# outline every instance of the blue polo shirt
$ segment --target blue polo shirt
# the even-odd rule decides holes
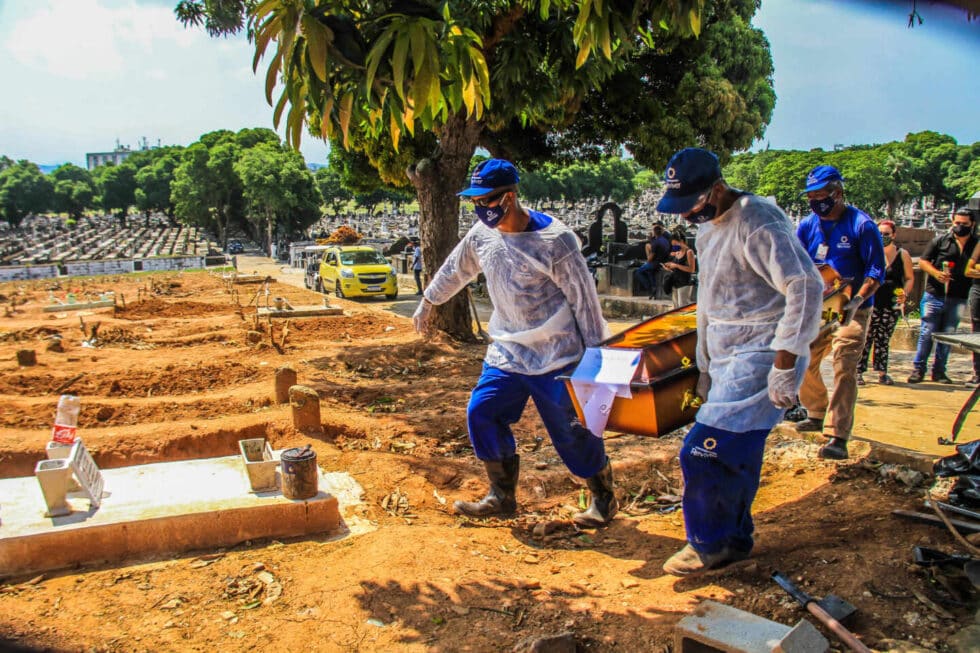
[[[852,295],[856,294],[866,278],[872,278],[883,284],[886,265],[880,233],[872,219],[865,213],[852,206],[848,205],[839,219],[835,221],[822,220],[814,212],[801,221],[797,229],[797,236],[813,261],[818,264],[829,263],[844,279],[851,278]],[[818,257],[820,245],[827,245],[826,255],[821,261]],[[873,306],[873,296],[867,299],[862,308]]]

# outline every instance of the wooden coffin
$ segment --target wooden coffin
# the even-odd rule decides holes
[[[699,405],[694,392],[698,377],[695,355],[696,349],[696,305],[692,305],[653,317],[628,329],[599,344],[601,348],[641,349],[641,359],[630,385],[632,398],[615,397],[605,429],[609,430],[647,436],[660,436],[692,422]],[[569,377],[562,377],[571,396],[579,418],[584,423],[585,417]]]

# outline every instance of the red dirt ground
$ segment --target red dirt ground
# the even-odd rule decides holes
[[[756,513],[758,544],[752,559],[695,580],[664,576],[661,563],[684,543],[680,511],[658,512],[682,488],[676,454],[683,433],[657,439],[607,433],[623,510],[610,528],[577,532],[567,517],[576,509],[583,483],[566,472],[531,407],[516,427],[522,455],[521,512],[514,520],[469,521],[449,514],[453,499],[478,497],[486,485],[467,442],[464,413],[470,388],[479,373],[483,347],[418,339],[408,321],[366,302],[331,300],[345,309],[345,316],[273,321],[256,319],[253,286],[230,288],[213,274],[187,273],[71,280],[80,299],[113,290],[127,308],[42,313],[51,293],[63,298],[69,286],[45,281],[0,285],[8,315],[0,319],[0,477],[27,476],[43,454],[60,388],[82,396],[81,435],[102,468],[235,453],[238,439],[265,435],[277,449],[312,441],[322,469],[349,472],[364,489],[363,503],[345,509],[351,536],[250,542],[225,550],[48,573],[42,579],[0,578],[0,640],[30,647],[77,651],[298,650],[337,651],[505,651],[526,640],[570,630],[583,651],[669,651],[673,625],[703,599],[712,598],[789,625],[804,614],[768,577],[777,568],[816,596],[834,592],[859,606],[851,628],[873,647],[895,638],[942,651],[950,635],[973,620],[973,608],[938,578],[910,563],[914,544],[956,550],[947,531],[892,518],[891,509],[921,509],[922,493],[881,474],[877,464],[860,456],[840,465],[817,460],[817,446],[781,426],[770,439]],[[288,362],[322,397],[323,435],[307,436],[292,429],[288,409],[272,402],[274,369]],[[297,306],[322,302],[314,292],[273,283],[269,291]],[[270,589],[255,579],[268,571],[283,588],[278,600],[254,606]],[[909,407],[902,421],[928,429],[938,416]],[[18,368],[15,351],[35,348],[38,366]],[[64,353],[45,350],[51,335],[61,335]],[[81,346],[97,322],[98,346]],[[258,344],[246,344],[249,329],[263,332]],[[943,605],[944,617],[915,594]]]

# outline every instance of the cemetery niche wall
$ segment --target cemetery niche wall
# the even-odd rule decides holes
[[[137,271],[159,271],[203,268],[209,265],[224,264],[225,259],[218,245],[207,232],[195,226],[173,225],[166,216],[156,215],[122,228],[116,218],[108,216],[82,218],[76,225],[68,227],[63,219],[33,216],[26,219],[19,228],[0,231],[0,282],[68,276],[83,276],[127,273]]]

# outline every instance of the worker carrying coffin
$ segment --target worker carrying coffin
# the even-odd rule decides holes
[[[475,454],[484,464],[491,484],[488,496],[477,502],[456,501],[453,508],[461,514],[481,517],[515,512],[519,461],[511,425],[520,419],[528,399],[532,398],[559,456],[571,472],[586,479],[593,496],[590,507],[572,518],[579,526],[594,527],[608,523],[619,508],[613,490],[612,472],[601,435],[592,433],[579,422],[566,386],[556,377],[570,372],[587,347],[597,346],[609,333],[593,282],[574,232],[555,218],[520,206],[517,195],[519,176],[512,162],[493,158],[478,165],[472,174],[471,185],[458,194],[473,200],[478,220],[450,254],[431,281],[414,316],[415,329],[421,333],[428,331],[432,306],[446,302],[483,272],[494,309],[487,328],[491,337],[481,374],[467,407],[467,426]]]
[[[801,245],[787,216],[772,202],[730,187],[723,179],[717,155],[704,149],[686,148],[672,156],[665,173],[666,192],[656,208],[661,212],[678,214],[699,226],[696,241],[700,262],[697,322],[698,395],[704,400],[679,452],[685,487],[682,500],[688,544],[664,564],[664,571],[679,576],[694,574],[746,558],[754,545],[751,506],[758,488],[766,436],[781,419],[785,409],[794,405],[808,360],[810,344],[819,330],[824,285],[820,275]]]

